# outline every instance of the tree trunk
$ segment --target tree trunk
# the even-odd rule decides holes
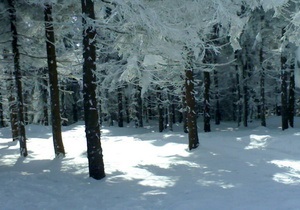
[[[295,66],[293,63],[290,68],[290,78],[289,95],[289,125],[292,127],[294,127],[294,123],[295,107],[295,76],[294,74]]]
[[[186,92],[185,97],[186,95],[187,115],[187,124],[188,130],[189,146],[189,150],[196,149],[199,145],[199,141],[198,137],[197,124],[196,105],[195,94],[194,82],[193,63],[193,52],[189,51],[188,50],[187,61],[187,65],[185,71],[185,77],[186,75],[185,82],[185,88]]]
[[[162,101],[161,93],[161,89],[159,87],[157,90],[157,97],[158,103],[157,101],[158,106],[157,104],[158,108],[158,118],[159,128],[159,132],[163,132],[164,128],[164,111]]]
[[[103,160],[102,149],[100,139],[100,131],[97,106],[96,93],[96,77],[94,73],[96,69],[96,45],[95,41],[96,37],[96,33],[95,28],[91,25],[87,25],[92,21],[94,22],[95,18],[94,7],[94,0],[81,0],[82,7],[83,43],[83,86],[84,108],[85,124],[85,128],[87,143],[87,153],[89,165],[89,175],[93,178],[98,180],[105,177],[104,164]]]
[[[286,63],[286,59],[282,54],[281,59],[281,110],[282,126],[282,130],[288,129],[288,118],[289,120],[288,111],[288,102],[287,97],[288,99],[287,90],[287,80]]]
[[[173,122],[175,113],[173,112],[176,111],[172,108],[174,108],[173,101],[173,96],[170,94],[168,94],[169,108],[168,106],[169,112],[168,110],[169,115],[168,113],[169,128],[170,131],[173,131]]]
[[[136,115],[136,126],[139,127],[143,127],[143,107],[141,95],[141,87],[139,85],[135,85],[136,92],[135,97],[136,103],[135,107]]]
[[[128,100],[129,102],[129,100],[127,96],[125,96],[125,103],[124,101],[125,105],[126,119],[126,123],[129,124],[130,122],[130,115],[129,104]]]
[[[47,55],[48,70],[49,76],[50,94],[51,102],[51,112],[52,130],[54,147],[54,151],[56,156],[64,156],[65,152],[61,132],[61,122],[60,109],[59,94],[58,83],[57,66],[56,59],[55,40],[53,23],[52,12],[52,6],[48,4],[45,4],[44,12],[45,28],[46,43]]]
[[[42,124],[46,126],[50,125],[49,124],[48,106],[48,81],[46,77],[46,71],[44,71],[48,69],[42,68],[42,73],[41,71],[42,76],[41,89],[42,98],[43,108],[43,117]]]
[[[1,92],[0,95],[0,128],[5,127],[4,121],[3,106],[2,101],[3,103],[3,98]]]
[[[118,125],[119,127],[123,127],[123,94],[122,90],[123,91],[122,87],[118,87],[118,91],[117,89],[118,93],[117,92],[118,96]]]
[[[214,78],[215,94],[215,98],[216,102],[215,109],[215,124],[218,125],[220,124],[221,120],[220,102],[219,99],[219,84],[217,70],[214,70]]]
[[[245,56],[244,54],[244,63],[242,68],[242,72],[243,84],[242,82],[243,90],[243,123],[244,127],[247,127],[248,125],[248,103],[249,99],[248,86],[247,82],[248,80],[248,61],[246,60],[247,52]]]
[[[263,66],[263,60],[264,62],[263,55],[263,48],[264,44],[263,39],[260,44],[259,54],[260,72],[260,110],[261,126],[266,126],[266,118],[265,113],[266,109],[265,108],[265,70]],[[261,33],[265,26],[265,19],[264,14],[265,13],[261,14],[260,31]]]
[[[20,155],[24,157],[28,155],[26,143],[25,123],[24,118],[24,107],[23,98],[22,83],[21,79],[22,77],[20,69],[20,55],[18,47],[18,35],[16,25],[16,18],[15,1],[13,0],[8,0],[9,8],[10,23],[11,27],[12,39],[12,47],[14,62],[14,74],[17,92],[17,117],[18,137],[20,145]]]
[[[236,74],[236,104],[237,110],[236,112],[237,116],[236,121],[237,119],[238,126],[240,126],[242,117],[242,107],[241,103],[242,99],[241,94],[240,77],[240,65],[239,65],[241,57],[240,58],[240,53],[239,51],[235,51],[235,56],[236,62],[235,66]]]
[[[182,115],[183,129],[184,133],[188,133],[188,129],[187,116],[187,107],[186,96],[186,92],[184,92],[182,98]]]
[[[211,131],[210,122],[210,93],[209,95],[210,87],[210,73],[208,72],[204,72],[204,102],[203,106],[204,128],[204,132],[209,132]]]

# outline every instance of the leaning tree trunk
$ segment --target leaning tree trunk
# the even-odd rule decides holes
[[[52,12],[52,6],[49,4],[45,4],[44,12],[45,28],[46,43],[47,55],[48,70],[49,76],[50,96],[51,100],[52,132],[53,136],[54,150],[56,156],[64,156],[65,152],[61,132],[61,120],[60,111],[59,92],[58,85],[57,64],[56,59],[55,40],[53,23]]]
[[[92,24],[90,26],[89,23],[94,23],[95,18],[94,7],[94,0],[81,0],[82,7],[83,43],[83,88],[84,106],[85,128],[87,143],[87,153],[89,165],[89,175],[93,178],[98,180],[105,177],[104,164],[103,160],[102,149],[100,139],[100,129],[98,115],[96,95],[96,77],[94,73],[96,69],[96,45],[95,41],[96,37],[96,31]]]
[[[203,112],[204,122],[204,132],[209,132],[211,131],[210,122],[210,93],[209,95],[210,87],[210,73],[208,72],[204,72],[204,101],[203,108],[204,114]]]
[[[12,37],[12,46],[14,65],[14,74],[16,86],[17,94],[17,119],[18,133],[18,137],[20,144],[20,155],[24,157],[28,155],[26,143],[25,123],[24,118],[24,107],[23,98],[22,83],[21,79],[22,77],[20,69],[20,55],[18,47],[18,35],[16,25],[16,18],[15,1],[13,0],[8,0],[9,8],[9,13],[11,29]]]
[[[189,51],[187,57],[187,65],[185,71],[185,90],[186,102],[187,108],[186,106],[187,112],[187,124],[188,130],[189,146],[189,150],[196,149],[199,145],[199,141],[197,127],[196,103],[195,94],[194,80],[193,65],[193,52]]]

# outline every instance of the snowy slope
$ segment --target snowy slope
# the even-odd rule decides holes
[[[183,210],[194,209],[300,209],[300,121],[295,123],[298,127],[284,131],[279,128],[280,118],[272,118],[267,120],[268,128],[260,127],[257,123],[253,123],[247,128],[236,128],[235,123],[223,123],[219,126],[214,126],[211,133],[200,132],[200,147],[192,152],[187,150],[187,136],[181,130],[181,125],[177,127],[175,132],[158,133],[156,127],[150,125],[140,129],[132,128],[102,127],[102,142],[107,178],[97,181],[88,177],[84,127],[82,123],[63,128],[63,137],[67,156],[62,159],[54,159],[54,153],[52,145],[51,128],[33,125],[27,126],[28,146],[29,156],[25,159],[19,157],[19,145],[15,142],[11,142],[9,128],[0,129],[0,176],[1,184],[0,209],[6,210],[27,209],[35,210],[46,209],[110,209],[114,210],[171,209]]]

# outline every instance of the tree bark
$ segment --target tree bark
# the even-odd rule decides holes
[[[242,75],[243,81],[242,85],[243,89],[243,123],[244,127],[247,127],[248,125],[248,116],[249,114],[248,107],[249,109],[248,105],[249,99],[248,86],[247,81],[248,83],[248,62],[246,56],[247,58],[247,52],[243,52],[245,53],[244,58],[242,69]]]
[[[236,119],[238,124],[238,128],[240,126],[242,117],[242,107],[241,103],[242,99],[241,94],[240,77],[240,69],[239,60],[241,59],[239,51],[235,51],[235,56],[236,62],[235,66],[236,74],[236,105],[237,109],[236,113],[237,115]]]
[[[203,112],[204,118],[204,132],[209,132],[211,131],[210,122],[210,93],[209,95],[210,89],[210,73],[208,72],[204,72],[204,101],[203,108],[204,114]]]
[[[141,94],[141,87],[139,85],[135,85],[136,95],[135,93],[136,106],[135,104],[136,120],[136,126],[139,127],[143,127],[143,106]]]
[[[118,95],[118,125],[119,127],[123,127],[124,126],[123,123],[123,91],[122,87],[118,87],[117,93]]]
[[[185,70],[185,74],[186,78],[185,79],[185,87],[186,93],[185,91],[187,110],[187,126],[188,130],[189,146],[189,150],[196,149],[199,145],[199,141],[198,137],[197,124],[196,106],[195,93],[194,81],[193,64],[193,56],[191,51],[188,51],[187,60],[187,65]]]
[[[281,59],[281,110],[282,126],[282,130],[288,129],[288,118],[289,120],[288,111],[288,105],[287,85],[287,80],[286,63],[286,59],[282,54]]]
[[[56,156],[64,156],[65,152],[61,132],[61,126],[60,105],[59,96],[57,68],[56,56],[55,41],[53,22],[52,11],[52,6],[49,4],[45,4],[44,12],[45,28],[46,43],[47,57],[48,68],[49,80],[50,91],[51,105],[51,111],[52,131],[53,137],[54,151]]]
[[[2,100],[3,102],[3,97],[1,93],[0,94],[0,128],[5,127],[4,120],[3,107]]]
[[[214,78],[215,94],[215,98],[216,102],[215,109],[215,124],[218,125],[221,123],[221,113],[220,108],[219,91],[219,86],[218,75],[217,70],[214,70]]]
[[[157,100],[158,118],[159,128],[159,132],[163,132],[164,128],[164,111],[162,101],[161,90],[159,87],[157,90],[157,98],[158,102]]]
[[[259,51],[260,75],[260,110],[261,126],[266,126],[266,118],[265,114],[266,110],[265,105],[265,70],[263,66],[263,60],[264,62],[263,55],[263,48],[264,44],[263,39],[262,39]],[[260,30],[261,34],[265,26],[265,19],[264,12],[261,16],[260,21],[261,19],[260,26]],[[262,10],[261,12],[263,12]]]
[[[289,112],[289,123],[290,127],[294,127],[294,123],[295,107],[295,77],[294,73],[295,69],[295,65],[293,63],[290,67],[290,78],[289,95],[289,108],[288,106]]]
[[[18,36],[16,24],[16,18],[15,1],[13,0],[8,0],[9,8],[9,13],[11,29],[12,37],[12,47],[14,63],[14,74],[16,86],[17,94],[17,102],[16,100],[17,106],[17,117],[18,137],[20,145],[20,155],[24,157],[28,156],[26,141],[25,123],[24,118],[24,108],[23,97],[22,84],[22,80],[21,82],[22,77],[20,69],[20,56],[18,42]]]
[[[94,0],[81,0],[83,18],[82,16],[83,34],[83,86],[84,108],[85,124],[85,128],[87,143],[87,153],[89,165],[89,176],[97,180],[104,178],[105,176],[103,157],[101,144],[100,139],[100,131],[98,115],[96,95],[96,77],[94,73],[96,69],[96,40],[96,32],[94,27],[87,23],[94,22],[95,18],[94,7]]]

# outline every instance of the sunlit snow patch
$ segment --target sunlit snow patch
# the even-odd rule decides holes
[[[257,135],[251,134],[250,137],[250,141],[249,145],[245,147],[246,150],[253,149],[264,149],[268,144],[268,139],[269,139],[272,137],[268,135]]]
[[[274,160],[272,161],[268,162],[276,165],[280,168],[285,168],[289,170],[287,172],[277,173],[273,176],[273,180],[280,183],[291,185],[299,185],[300,183],[300,161],[290,160]]]

